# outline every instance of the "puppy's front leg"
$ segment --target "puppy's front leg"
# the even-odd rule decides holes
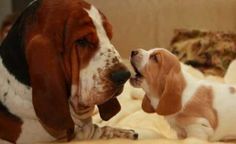
[[[187,133],[188,137],[194,137],[204,140],[209,140],[209,138],[213,135],[214,131],[207,119],[202,118],[198,118],[195,123],[189,125],[185,127],[185,129]]]
[[[77,127],[76,130],[76,139],[82,140],[95,139],[104,139],[121,138],[134,139],[138,139],[138,134],[136,133],[132,130],[128,130],[116,128],[108,127],[110,126],[100,127],[94,124],[91,123],[93,122],[90,122],[85,124],[81,127]]]

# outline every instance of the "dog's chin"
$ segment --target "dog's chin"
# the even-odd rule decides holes
[[[131,62],[131,64],[134,70],[135,74],[135,75],[131,77],[129,81],[130,81],[130,83],[133,87],[140,88],[143,80],[143,77],[142,73],[141,73],[133,62]]]
[[[123,86],[119,86],[119,87],[114,88],[108,91],[101,92],[97,92],[93,94],[95,95],[91,95],[91,97],[87,99],[86,99],[82,102],[80,102],[80,106],[81,105],[85,107],[90,107],[96,105],[100,105],[110,100],[110,99],[118,97],[123,91]]]
[[[97,101],[97,105],[100,105],[110,100],[110,99],[118,97],[123,91],[123,86],[121,86],[117,88],[113,91],[108,92],[105,94],[103,95],[106,95],[102,97],[106,97],[106,98],[98,102]]]
[[[118,96],[123,92],[124,86],[120,86],[119,89],[118,87],[113,96],[113,97],[117,97]]]

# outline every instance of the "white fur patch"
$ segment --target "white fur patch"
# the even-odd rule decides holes
[[[199,87],[201,86],[200,83],[199,79],[197,79],[192,76],[187,71],[186,73],[183,69],[182,72],[183,73],[186,84],[186,86],[182,94],[182,105],[185,106],[194,95]]]
[[[17,116],[21,119],[23,123],[22,127],[22,131],[17,141],[17,143],[28,144],[26,143],[38,142],[44,140],[51,140],[53,139],[44,129],[39,122],[37,117],[36,116],[32,102],[32,88],[26,86],[22,84],[11,75],[7,70],[2,63],[2,59],[0,57],[0,76],[1,74],[0,81],[0,100],[4,106],[6,106],[9,111],[13,114]]]
[[[154,109],[157,109],[157,107],[159,103],[159,99],[157,97],[153,96],[149,96],[148,98],[150,99],[151,104]]]
[[[1,74],[0,81],[0,99],[3,104],[7,107],[10,112],[22,118],[31,118],[36,119],[36,116],[33,108],[32,101],[32,91],[31,87],[28,87],[22,84],[11,75],[9,73],[2,63],[2,59],[0,57],[0,76]]]
[[[151,92],[151,91],[145,79],[144,78],[141,84],[141,86],[147,95],[147,96],[151,103],[151,106],[155,109],[157,109],[158,103],[159,105],[159,100],[158,95],[155,94]]]
[[[18,138],[16,143],[19,144],[30,144],[38,142],[49,142],[55,140],[55,138],[50,135],[42,126],[38,120],[39,119],[31,119],[25,118],[27,119],[23,119],[22,131],[19,138]]]

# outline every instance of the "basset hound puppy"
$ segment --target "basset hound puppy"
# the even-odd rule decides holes
[[[138,134],[131,130],[126,130],[108,127],[99,127],[93,124],[91,119],[94,108],[97,104],[101,116],[103,120],[108,120],[120,111],[120,105],[116,97],[122,92],[124,83],[129,79],[130,73],[126,67],[122,63],[121,58],[109,39],[112,38],[111,26],[104,15],[98,9],[82,0],[35,0],[25,9],[13,26],[0,48],[0,143],[6,142],[27,144],[30,143],[59,140],[69,141],[72,139],[80,140],[85,139],[93,139],[124,138],[137,139]]]
[[[143,88],[145,95],[142,102],[142,109],[148,113],[156,113],[165,117],[169,123],[177,132],[179,138],[195,137],[206,140],[214,141],[236,139],[236,133],[235,123],[236,115],[236,88],[227,84],[217,83],[198,79],[189,74],[180,63],[175,55],[174,55],[165,49],[161,48],[156,48],[148,51],[141,49],[132,51],[131,56],[131,63],[134,68],[136,75],[130,79],[131,84],[135,87]]]

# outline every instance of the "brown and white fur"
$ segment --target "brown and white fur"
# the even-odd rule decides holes
[[[148,113],[156,113],[164,116],[169,123],[176,131],[179,137],[179,138],[194,137],[206,140],[214,141],[223,140],[231,140],[236,138],[236,130],[235,126],[236,112],[236,88],[230,85],[196,79],[183,68],[175,55],[163,48],[155,48],[148,51],[140,49],[131,52],[131,63],[137,73],[135,77],[132,77],[130,81],[133,86],[143,88],[146,94],[142,102],[142,109]]]
[[[0,144],[9,142],[23,144],[54,141],[59,140],[69,141],[73,139],[77,140],[96,139],[121,138],[137,139],[138,135],[134,131],[108,127],[98,127],[92,123],[93,108],[97,105],[101,116],[104,120],[108,120],[120,110],[120,105],[116,98],[122,91],[125,81],[129,78],[130,74],[126,67],[122,63],[121,58],[115,48],[110,41],[112,36],[111,27],[106,18],[100,11],[93,6],[81,0],[36,0],[29,5],[17,21],[2,44],[0,50],[0,138]]]

